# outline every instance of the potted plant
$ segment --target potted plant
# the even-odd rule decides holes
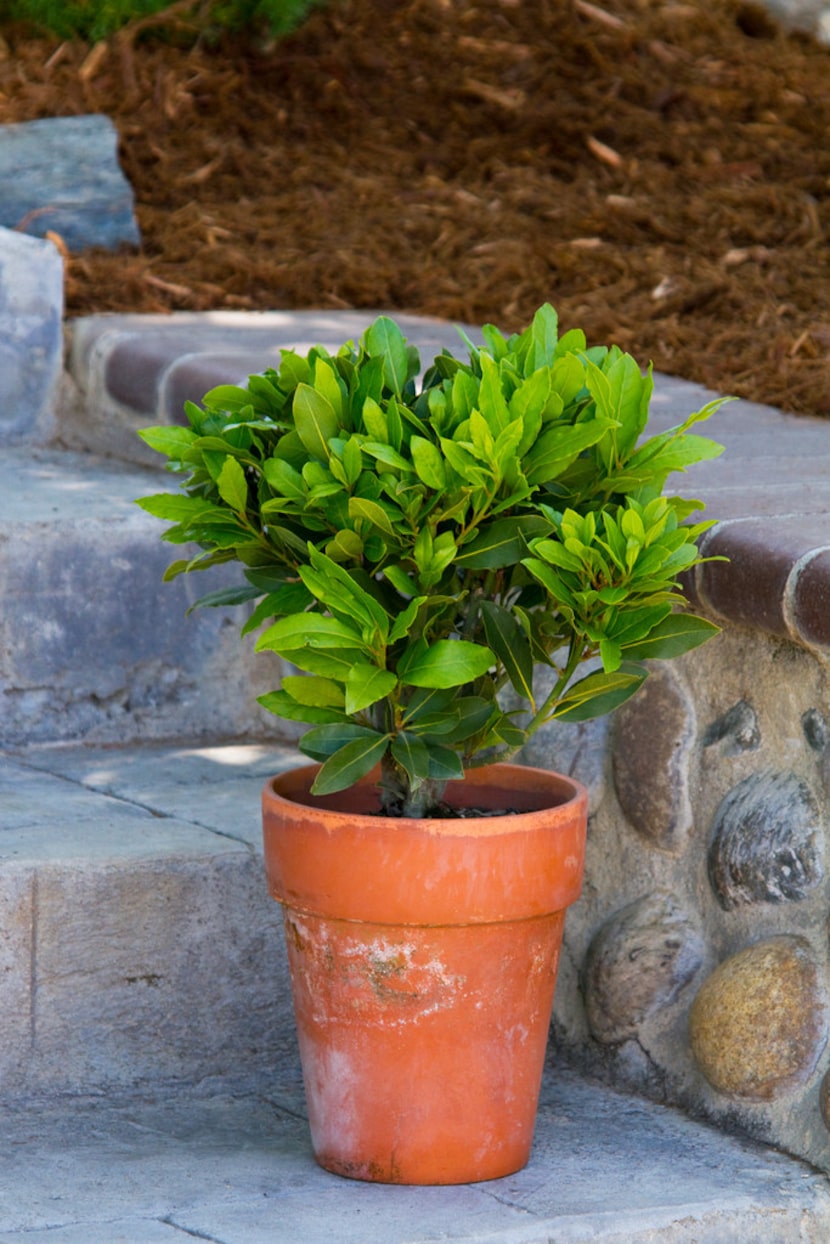
[[[688,430],[720,405],[716,400],[670,431],[644,439],[653,379],[619,348],[589,347],[581,330],[558,336],[556,313],[545,304],[525,331],[508,339],[488,325],[482,348],[465,339],[468,361],[441,352],[418,381],[421,360],[389,317],[375,319],[356,346],[282,353],[280,367],[250,378],[246,387],[220,386],[186,409],[190,427],[155,427],[140,434],[182,478],[182,491],[141,498],[142,508],[172,524],[162,538],[200,548],[170,565],[168,577],[234,560],[242,566],[244,583],[202,598],[201,605],[256,603],[242,630],[288,663],[279,688],[259,697],[266,709],[311,726],[298,745],[315,762],[269,781],[263,795],[266,866],[271,893],[282,903],[315,1156],[329,1170],[358,1178],[411,1183],[463,1182],[508,1174],[526,1164],[531,1144],[565,910],[579,895],[586,828],[586,792],[572,779],[511,763],[525,742],[551,719],[579,721],[610,712],[640,687],[652,659],[675,657],[708,639],[718,628],[684,610],[678,577],[700,560],[695,541],[708,523],[687,523],[699,503],[662,495],[668,475],[720,452],[721,446]],[[549,691],[537,697],[533,671],[548,668]]]

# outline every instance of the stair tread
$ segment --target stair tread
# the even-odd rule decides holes
[[[798,1161],[723,1134],[672,1111],[588,1082],[560,1066],[546,1074],[533,1153],[527,1169],[507,1178],[478,1185],[427,1189],[360,1184],[321,1171],[313,1162],[298,1082],[275,1082],[267,1093],[213,1096],[191,1092],[115,1100],[85,1099],[40,1110],[34,1105],[0,1112],[5,1142],[0,1157],[0,1184],[16,1191],[0,1210],[0,1244],[49,1239],[50,1244],[144,1244],[195,1237],[230,1244],[330,1244],[420,1244],[439,1239],[462,1244],[565,1244],[586,1240],[620,1244],[762,1242],[825,1240],[830,1229],[830,1194],[823,1178]]]
[[[116,860],[137,855],[212,854],[242,847],[261,851],[260,790],[268,776],[296,764],[309,762],[293,748],[276,743],[235,742],[221,744],[169,743],[95,747],[81,744],[61,744],[0,751],[0,794],[4,800],[0,825],[0,858],[67,860]]]

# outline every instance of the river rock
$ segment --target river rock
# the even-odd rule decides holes
[[[115,250],[123,243],[139,245],[140,236],[133,210],[133,192],[119,165],[117,155],[118,133],[108,116],[94,115],[51,118],[0,126],[0,225],[41,238],[49,232],[57,233],[71,252],[97,246]]]
[[[760,902],[777,903],[802,900],[823,879],[822,826],[817,804],[807,784],[793,773],[760,773],[748,777],[729,792],[716,811],[708,855],[709,882],[723,910]]]
[[[735,755],[748,750],[755,750],[760,746],[761,738],[756,711],[746,700],[741,700],[724,713],[708,727],[704,733],[702,741],[705,748],[720,743],[723,754],[727,756]]]
[[[694,712],[687,695],[668,671],[659,669],[652,673],[638,694],[617,711],[614,729],[613,770],[615,787],[622,810],[632,826],[650,845],[671,853],[678,853],[685,847],[691,822],[687,775],[688,753],[694,733]]]
[[[769,1102],[805,1082],[814,1070],[828,1037],[827,997],[808,941],[796,936],[784,935],[765,940],[738,952],[715,969],[698,991],[690,1012],[689,1029],[692,1053],[703,1075],[716,1090],[730,1097]]]
[[[697,929],[674,895],[656,892],[625,907],[604,924],[594,938],[587,954],[585,972],[585,997],[587,1018],[594,1038],[605,1044],[619,1043],[636,1036],[642,1023],[657,1010],[670,1004],[700,968],[702,961],[702,941]]]

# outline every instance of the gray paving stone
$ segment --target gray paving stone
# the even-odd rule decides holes
[[[51,430],[51,418],[62,373],[63,351],[62,321],[64,296],[62,258],[53,244],[0,228],[0,445],[48,435]],[[0,167],[0,186],[4,180]]]
[[[192,1237],[228,1244],[420,1244],[441,1240],[462,1244],[569,1244],[587,1240],[613,1244],[823,1244],[830,1229],[830,1195],[824,1180],[796,1161],[720,1134],[673,1112],[591,1085],[560,1067],[548,1070],[530,1165],[514,1176],[484,1184],[442,1188],[411,1188],[356,1183],[327,1174],[313,1164],[305,1123],[291,1093],[232,1097],[180,1093],[109,1101],[78,1100],[62,1108],[3,1110],[0,1117],[5,1143],[0,1153],[0,1244],[58,1240],[62,1244],[156,1243],[166,1226],[171,1244]]]
[[[0,224],[41,238],[49,231],[59,234],[70,251],[78,251],[95,246],[116,250],[121,243],[140,244],[140,235],[133,211],[133,193],[117,161],[118,132],[109,117],[95,114],[86,116],[52,117],[0,127]]]
[[[267,778],[304,760],[294,749],[277,743],[234,743],[214,745],[152,744],[128,748],[63,747],[42,747],[25,752],[26,764],[80,784],[73,800],[95,802],[94,791],[113,796],[165,817],[179,817],[249,845],[260,855],[262,851],[260,791]],[[0,791],[3,770],[0,766]]]

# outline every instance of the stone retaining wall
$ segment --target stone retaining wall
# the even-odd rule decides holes
[[[830,1170],[830,966],[826,872],[827,801],[830,794],[830,699],[827,657],[762,633],[730,625],[709,645],[655,671],[637,696],[610,723],[554,728],[533,745],[531,759],[555,765],[557,755],[590,786],[592,803],[584,897],[569,913],[554,1022],[557,1041],[581,1067],[621,1085],[753,1134]]]

